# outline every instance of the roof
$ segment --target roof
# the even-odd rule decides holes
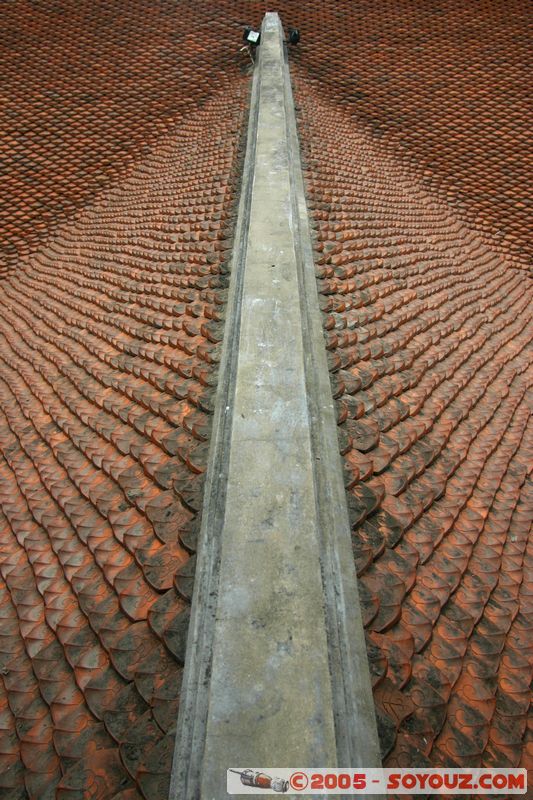
[[[186,635],[191,584],[191,562],[205,466],[214,368],[217,362],[227,278],[224,272],[227,229],[233,207],[239,139],[224,147],[212,134],[213,121],[223,112],[228,126],[240,124],[245,99],[238,84],[229,114],[229,97],[211,103],[175,136],[164,138],[123,183],[57,230],[18,272],[6,277],[0,288],[0,572],[2,579],[1,697],[4,764],[0,780],[5,788],[26,790],[31,797],[71,797],[86,773],[105,776],[105,798],[138,782],[147,796],[164,795],[160,775],[169,772]]]
[[[305,16],[305,34],[292,62],[310,209],[315,228],[315,258],[346,479],[361,602],[363,606],[384,766],[533,766],[529,688],[533,674],[531,599],[531,389],[532,287],[524,272],[531,260],[528,190],[528,127],[525,34],[528,15],[524,4],[475,6],[463,3],[339,3]]]
[[[533,500],[529,475],[531,464],[531,383],[532,293],[523,275],[463,223],[443,200],[412,179],[409,170],[344,113],[318,99],[302,79],[297,81],[296,99],[300,102],[306,155],[309,205],[316,229],[317,274],[353,534],[353,543],[385,766],[531,766],[532,746],[527,727],[532,671],[531,628],[531,525]]]
[[[18,0],[4,5],[0,46],[0,65],[3,77],[2,156],[5,190],[1,199],[2,221],[0,233],[0,276],[9,268],[21,269],[16,259],[34,249],[60,221],[87,205],[106,188],[121,181],[160,138],[188,119],[192,131],[197,110],[212,95],[226,90],[231,98],[242,77],[242,57],[239,53],[240,30],[234,17],[226,18],[216,13],[211,2],[197,3],[194,9],[189,4],[163,0],[153,5],[143,0],[97,0],[50,2],[46,0]],[[207,177],[200,166],[195,179],[206,181]]]
[[[257,2],[144,3],[17,2],[3,8],[1,61],[6,129],[0,148],[6,177],[0,234],[0,788],[11,798],[134,798],[166,795],[187,623],[218,356],[249,82],[239,54],[241,22],[259,23],[265,4]],[[290,0],[277,5],[284,23],[299,26],[303,39],[291,56],[310,209],[316,228],[317,270],[352,520],[354,548],[385,764],[523,765],[533,767],[529,685],[533,672],[531,641],[531,441],[529,422],[531,291],[524,271],[530,253],[527,186],[526,4],[520,0],[502,3],[341,2],[322,4]]]
[[[67,3],[60,19],[49,6],[10,5],[13,35],[23,42],[6,50],[13,66],[7,73],[17,103],[13,137],[1,140],[8,163],[9,213],[3,216],[3,240],[18,249],[8,253],[8,274],[0,283],[0,795],[12,798],[71,798],[85,796],[126,799],[167,796],[188,620],[197,519],[206,464],[209,421],[227,286],[227,266],[249,82],[237,64],[229,86],[216,93],[205,77],[211,64],[196,60],[197,76],[189,83],[189,64],[196,51],[194,42],[176,59],[172,27],[175,8],[146,17],[144,4],[94,8]],[[172,69],[186,85],[168,80]],[[43,196],[51,213],[42,214]]]
[[[302,42],[293,51],[293,67],[298,66],[311,89],[332,102],[371,132],[374,139],[402,158],[411,175],[418,176],[429,192],[438,194],[458,214],[519,265],[529,266],[532,250],[529,189],[532,148],[528,133],[533,118],[529,96],[529,43],[530,9],[523,0],[495,1],[474,4],[456,0],[428,3],[423,0],[356,0],[341,0],[332,4],[283,3],[281,11],[288,24],[298,24],[302,32]]]

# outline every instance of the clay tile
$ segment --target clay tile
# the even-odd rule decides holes
[[[81,791],[87,797],[91,796],[97,800],[102,800],[128,788],[131,782],[122,764],[117,750],[109,748],[94,751],[83,760],[75,763],[62,777],[57,786],[56,793],[58,800],[74,800],[75,797],[79,797]]]

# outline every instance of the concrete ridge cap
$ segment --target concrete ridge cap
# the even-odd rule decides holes
[[[291,698],[295,680],[309,680],[319,694],[309,699],[309,725],[302,724],[301,737],[310,739],[292,748],[295,754],[307,753],[305,766],[379,767],[379,749],[363,627],[361,617],[331,390],[320,314],[291,85],[280,20],[276,13],[267,13],[262,24],[262,42],[254,72],[246,152],[232,266],[230,288],[205,491],[199,549],[170,793],[171,800],[216,800],[225,795],[225,769],[238,763],[213,764],[216,755],[245,751],[250,737],[233,727],[240,700],[230,685],[228,664],[243,645],[235,627],[235,612],[228,597],[242,591],[252,565],[246,532],[241,542],[235,532],[247,514],[234,506],[239,498],[234,481],[247,483],[236,467],[236,449],[240,458],[253,436],[263,458],[292,443],[290,435],[283,443],[271,418],[274,409],[261,406],[250,391],[246,363],[257,371],[260,347],[284,347],[279,335],[294,335],[293,366],[284,377],[295,384],[285,406],[295,407],[293,448],[269,465],[292,463],[295,487],[308,480],[295,510],[279,511],[281,527],[292,517],[304,546],[307,565],[294,561],[294,544],[283,538],[285,567],[306,578],[294,585],[303,598],[287,598],[288,628],[297,618],[304,627],[310,625],[308,608],[315,604],[318,647],[315,667],[296,679],[293,664],[286,673],[280,666],[279,697]],[[274,315],[281,302],[284,314],[292,319],[293,329],[284,322],[263,341],[254,343],[259,320],[252,304],[265,303]],[[263,265],[268,255],[279,281],[289,281],[294,293],[269,296]],[[259,613],[262,589],[252,575],[245,606]],[[257,425],[266,427],[266,438],[246,427],[245,414],[236,414],[236,407],[258,413]],[[261,762],[248,765],[256,768],[272,762],[263,736],[262,745],[247,751],[251,760],[256,751]],[[239,543],[244,578],[228,560],[231,541]],[[269,720],[264,724],[274,752],[284,734],[268,733]],[[254,693],[253,672],[241,676],[250,693]],[[242,737],[241,749],[227,745],[227,736]],[[274,633],[262,642],[267,648],[280,632],[271,619]],[[282,365],[273,376],[283,392]],[[298,755],[288,755],[290,766],[303,766]],[[268,704],[268,687],[257,701]],[[246,656],[244,649],[235,669],[241,668]],[[267,588],[263,602],[273,602]],[[261,164],[256,164],[256,147],[260,150]],[[228,647],[229,630],[236,645]],[[273,143],[272,129],[278,132],[279,140]],[[273,569],[271,556],[263,569]],[[226,592],[220,594],[221,579]]]

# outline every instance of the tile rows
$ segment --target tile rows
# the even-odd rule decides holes
[[[533,766],[533,734],[530,711],[530,686],[533,675],[532,543],[528,539],[533,518],[531,409],[533,314],[532,289],[523,270],[494,250],[442,200],[414,178],[401,159],[394,159],[345,111],[320,99],[307,79],[299,76],[296,82],[308,199],[315,239],[316,271],[353,535],[353,551],[357,569],[382,751],[386,766]]]
[[[209,0],[187,3],[164,0],[155,4],[142,0],[39,0],[35,2],[15,1],[3,4],[0,37],[0,71],[2,75],[2,90],[0,162],[4,187],[0,201],[0,278],[17,267],[17,258],[33,249],[59,222],[95,197],[101,190],[123,177],[156,141],[224,86],[231,95],[233,84],[239,81],[245,60],[239,52],[240,30],[234,15],[219,12]]]
[[[514,257],[516,264],[525,267],[531,264],[531,221],[530,168],[533,152],[529,131],[533,122],[528,73],[529,56],[528,31],[531,23],[529,5],[523,0],[493,0],[487,3],[471,3],[456,0],[428,3],[423,0],[339,0],[335,3],[309,4],[303,2],[282,4],[281,13],[288,23],[296,21],[302,32],[301,44],[293,50],[293,65],[309,80],[315,91],[362,122],[387,151],[402,155],[409,168],[431,192],[439,190],[461,217],[466,217],[497,247]]]
[[[228,266],[242,143],[235,131],[243,131],[249,83],[243,75],[230,90],[214,95],[173,134],[162,138],[129,175],[64,224],[0,283],[0,795],[7,799],[150,798],[167,796],[187,630],[203,475],[206,469],[208,436],[228,280]]]
[[[291,69],[304,76],[323,99],[329,99],[365,126],[388,152],[401,154],[407,166],[431,192],[439,190],[461,218],[465,217],[497,247],[512,256],[517,266],[528,266],[531,252],[531,206],[529,182],[532,147],[529,132],[532,122],[528,83],[530,6],[523,0],[498,0],[477,4],[454,0],[444,0],[436,5],[418,0],[343,0],[318,4],[310,0],[283,0],[275,6],[286,29],[293,25],[301,30],[301,42],[291,50]],[[173,26],[184,22],[198,32],[198,59],[206,58],[208,49],[224,62],[224,70],[234,69],[235,37],[240,35],[239,24],[245,22],[259,26],[264,12],[272,8],[259,0],[209,3],[195,3],[193,19],[180,3],[180,20],[172,19]],[[209,48],[201,49],[202,36],[207,31],[216,31],[217,41],[209,35]],[[156,25],[166,33],[166,21],[163,12]],[[190,75],[191,84],[196,92],[196,78]]]
[[[5,185],[0,211],[0,369],[0,795],[9,799],[166,797],[194,571],[194,557],[226,287],[240,138],[244,130],[247,58],[239,52],[242,23],[259,25],[266,7],[260,1],[178,3],[135,0],[15,2],[3,8],[0,54],[3,99],[0,162]],[[531,572],[528,410],[529,289],[517,268],[526,264],[529,231],[527,189],[528,128],[526,10],[523,0],[476,5],[450,0],[443,3],[285,0],[276,6],[285,24],[299,26],[303,40],[290,54],[298,90],[309,199],[316,231],[316,262],[360,583],[382,745],[388,764],[531,765],[532,737],[527,688],[531,675]]]

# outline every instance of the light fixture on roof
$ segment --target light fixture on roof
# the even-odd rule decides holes
[[[246,44],[254,47],[259,45],[261,36],[260,32],[248,26],[246,26],[243,33],[243,39],[246,43]]]

